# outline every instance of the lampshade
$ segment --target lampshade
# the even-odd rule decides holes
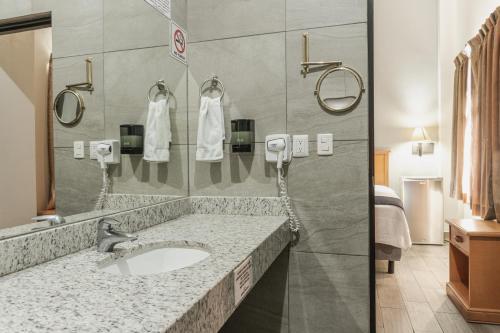
[[[417,142],[427,142],[431,141],[429,136],[426,131],[425,128],[421,127],[419,128],[415,128],[412,135],[412,141]]]

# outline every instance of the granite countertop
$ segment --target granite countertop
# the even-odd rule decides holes
[[[216,333],[235,309],[233,270],[252,254],[254,285],[290,240],[285,216],[191,215],[187,215],[139,232],[139,241],[118,245],[114,254],[100,254],[92,248],[0,278],[0,332],[87,332],[166,332],[170,333],[191,332]],[[109,260],[111,255],[117,257],[159,242],[171,242],[175,244],[203,244],[212,255],[195,265],[171,272],[142,276],[123,276],[102,272],[97,268],[100,262]]]

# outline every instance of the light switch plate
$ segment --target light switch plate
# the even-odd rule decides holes
[[[84,141],[74,141],[73,146],[74,144],[74,158],[77,159],[82,159],[85,157],[84,150]]]
[[[308,135],[294,135],[293,138],[293,157],[305,157],[309,156],[309,144]]]
[[[321,156],[333,155],[333,134],[318,134],[317,137],[317,154]]]

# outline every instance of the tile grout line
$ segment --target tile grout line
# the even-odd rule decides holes
[[[295,32],[308,30],[314,30],[328,28],[342,27],[346,26],[367,24],[367,21],[356,21],[352,22],[344,23],[340,24],[328,25],[312,27],[306,27],[296,28],[281,30],[277,30],[268,32],[244,34],[240,35],[224,37],[199,40],[188,42],[188,44],[196,44],[208,42],[227,40],[231,39],[244,38],[256,37],[261,36],[274,34],[278,34],[291,32]]]

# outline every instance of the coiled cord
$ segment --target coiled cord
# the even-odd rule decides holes
[[[95,205],[95,210],[102,210],[109,191],[110,182],[107,171],[107,167],[102,169],[102,186],[97,201]]]
[[[288,195],[287,185],[286,180],[284,176],[284,172],[282,168],[278,168],[278,181],[280,192],[280,196],[283,202],[289,217],[289,225],[290,229],[293,233],[297,233],[300,229],[300,221],[293,210],[291,200]]]

